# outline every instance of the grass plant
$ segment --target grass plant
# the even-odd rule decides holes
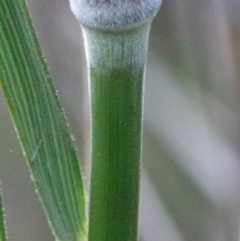
[[[142,109],[144,74],[149,32],[152,20],[161,5],[161,0],[148,0],[134,1],[130,0],[94,1],[71,0],[71,8],[82,25],[89,75],[89,86],[91,109],[91,177],[89,215],[88,219],[85,202],[86,198],[76,152],[72,141],[70,132],[55,89],[36,37],[26,5],[25,0],[0,0],[0,82],[3,89],[20,143],[38,193],[56,240],[65,241],[137,241],[139,181],[139,171],[141,155],[142,125]],[[3,221],[0,220],[0,233],[3,228]]]

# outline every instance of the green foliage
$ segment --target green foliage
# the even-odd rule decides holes
[[[83,184],[79,169],[78,160],[69,131],[68,125],[61,107],[45,62],[26,7],[24,0],[0,0],[0,80],[23,152],[29,167],[39,195],[47,215],[54,234],[59,241],[79,241],[85,239],[86,231],[86,225],[85,202]]]
[[[6,235],[5,231],[4,218],[3,208],[2,201],[1,190],[0,193],[0,241],[6,241]]]
[[[88,241],[137,241],[139,181],[142,133],[142,104],[143,82],[150,24],[158,9],[161,1],[155,7],[150,4],[149,15],[141,14],[132,25],[121,27],[119,31],[85,28],[84,32],[90,80],[91,110],[91,122],[92,160],[90,198],[89,231],[87,235],[88,227],[85,204],[84,189],[77,157],[69,130],[54,87],[30,19],[26,5],[24,0],[0,0],[0,82],[3,89],[20,143],[34,182],[56,239],[60,241],[85,241],[88,236]],[[136,3],[134,10],[137,14],[142,5]],[[122,7],[121,1],[117,3]],[[121,14],[123,21],[125,15]],[[140,16],[144,17],[141,22]]]

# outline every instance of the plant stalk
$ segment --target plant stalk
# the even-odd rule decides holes
[[[103,31],[98,32],[90,29],[84,29],[84,34],[87,45],[87,55],[89,58],[89,73],[91,105],[91,139],[92,147],[91,160],[92,164],[91,171],[90,204],[89,231],[89,241],[108,241],[106,240],[125,241],[136,240],[137,232],[138,208],[139,178],[139,169],[141,152],[142,120],[142,100],[144,68],[147,45],[147,38],[149,29],[148,25],[135,30],[121,32]]]
[[[150,26],[152,20],[160,6],[160,0],[143,0],[139,1],[127,0],[92,1],[78,0],[71,0],[71,8],[82,25],[89,76],[89,83],[91,126],[91,180],[90,187],[89,220],[88,241],[137,241],[139,186],[142,134],[142,110],[144,74]]]

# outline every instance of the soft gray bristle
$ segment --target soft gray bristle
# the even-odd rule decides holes
[[[152,20],[157,13],[160,7],[162,0],[70,0],[71,9],[74,13],[78,19],[83,25],[94,28],[107,29],[120,29],[131,28],[139,26],[147,22]]]

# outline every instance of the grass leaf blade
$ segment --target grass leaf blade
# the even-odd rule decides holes
[[[24,0],[0,0],[0,83],[3,89],[20,143],[45,210],[51,227],[57,239],[61,241],[79,241],[85,239],[86,225],[85,202],[82,178],[79,170],[78,159],[70,135],[67,124],[45,62],[36,37],[26,5]]]
[[[0,192],[0,241],[6,241],[6,237],[5,226],[4,218],[3,205],[2,200],[1,189]]]

